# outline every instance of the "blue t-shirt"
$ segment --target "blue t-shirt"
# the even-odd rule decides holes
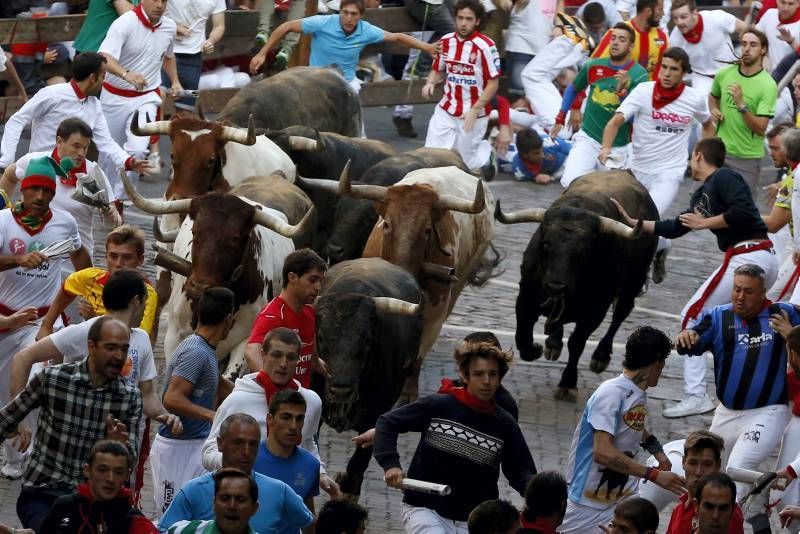
[[[301,22],[302,32],[313,36],[309,63],[311,67],[322,67],[335,64],[341,68],[345,79],[349,81],[354,80],[356,68],[361,51],[368,45],[383,42],[385,33],[382,29],[362,20],[358,24],[354,32],[346,36],[340,24],[340,19],[337,14],[331,15],[318,15],[304,18]]]
[[[174,376],[180,377],[192,383],[193,387],[190,397],[191,402],[210,410],[215,410],[216,393],[220,376],[215,350],[204,338],[196,334],[192,334],[183,341],[176,349],[169,364],[166,375],[168,379],[164,388],[165,393],[168,386],[170,378]],[[208,438],[212,423],[202,420],[184,417],[180,417],[183,427],[183,432],[179,435],[172,435],[168,426],[162,424],[159,430],[159,435],[172,439],[188,440]]]
[[[297,494],[283,482],[254,472],[253,475],[258,486],[259,500],[259,509],[249,522],[253,530],[260,534],[286,533],[297,534],[300,529],[309,526],[315,518]],[[158,524],[159,531],[164,532],[178,521],[214,519],[213,501],[214,495],[214,482],[212,472],[188,481],[177,493]]]
[[[557,138],[554,140],[548,136],[539,134],[543,141],[543,159],[538,174],[546,174],[551,175],[558,171],[563,165],[568,155],[571,148],[571,143],[563,139]],[[512,170],[517,180],[534,179],[535,177],[532,170],[522,161],[519,152],[512,158]]]
[[[320,461],[309,452],[299,447],[295,447],[295,452],[288,458],[283,458],[273,455],[267,448],[265,442],[262,442],[253,468],[254,471],[282,481],[291,487],[302,500],[319,495],[319,477]]]

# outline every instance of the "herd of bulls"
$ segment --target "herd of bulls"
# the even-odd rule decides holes
[[[159,302],[168,313],[164,349],[167,358],[193,328],[193,306],[206,286],[227,286],[236,294],[235,324],[229,335],[217,348],[219,358],[228,358],[227,374],[240,376],[246,367],[244,351],[253,321],[264,304],[281,292],[283,259],[296,248],[311,247],[332,264],[316,304],[318,351],[333,373],[324,390],[325,420],[333,429],[365,431],[400,398],[416,399],[421,365],[470,276],[479,268],[493,236],[495,218],[502,223],[541,222],[525,252],[517,308],[517,345],[523,359],[560,356],[564,323],[577,323],[568,343],[570,359],[559,386],[562,398],[575,391],[578,359],[587,340],[615,300],[612,324],[593,355],[593,370],[600,372],[609,362],[613,337],[643,286],[657,241],[622,224],[609,196],[617,198],[631,214],[650,220],[659,216],[646,190],[624,171],[595,173],[576,181],[548,210],[534,209],[504,214],[492,194],[452,150],[422,148],[398,155],[387,143],[359,138],[361,119],[358,97],[336,72],[299,66],[247,87],[227,104],[217,123],[190,117],[142,124],[135,118],[132,129],[137,135],[167,135],[171,137],[173,174],[164,199],[144,199],[122,175],[128,196],[140,210],[164,217],[155,221],[155,237],[167,245],[157,248]],[[345,492],[358,495],[371,450],[357,448],[341,486]],[[533,341],[533,327],[539,315],[547,315],[545,350]]]

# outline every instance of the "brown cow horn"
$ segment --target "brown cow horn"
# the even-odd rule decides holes
[[[190,207],[191,199],[170,200],[154,199],[147,199],[140,195],[133,186],[124,170],[120,170],[121,178],[126,192],[130,199],[138,208],[147,213],[154,215],[159,215],[175,213],[185,213],[189,211]]]
[[[440,195],[437,204],[437,208],[472,214],[477,214],[483,211],[486,205],[484,190],[482,181],[478,180],[477,185],[476,192],[474,200],[470,201],[450,195]]]
[[[289,138],[290,149],[297,151],[320,151],[324,148],[321,142],[318,140],[307,137],[290,135]]]
[[[527,209],[509,213],[502,212],[500,202],[498,199],[495,209],[495,219],[504,224],[512,224],[530,222],[542,222],[546,213],[546,209],[542,208],[537,208]]]
[[[292,238],[306,231],[314,218],[315,208],[312,206],[300,222],[296,225],[291,225],[281,219],[274,216],[263,210],[257,210],[254,216],[254,222],[267,228],[287,238]]]
[[[156,240],[163,243],[174,243],[177,237],[179,230],[178,228],[170,230],[166,232],[162,232],[160,226],[160,221],[158,217],[154,217],[153,224],[153,233]]]
[[[421,306],[404,300],[390,297],[372,297],[375,304],[376,311],[380,314],[397,314],[413,316],[419,312]]]
[[[341,174],[339,181],[339,187],[338,192],[340,196],[350,196],[350,197],[383,202],[386,195],[387,188],[383,186],[369,185],[351,185],[349,174],[352,160],[348,160]]]
[[[313,189],[325,191],[337,195],[339,194],[339,184],[333,180],[320,179],[306,178],[296,175],[294,184],[303,189]]]
[[[160,121],[150,122],[147,114],[145,115],[146,119],[146,123],[143,125],[139,125],[139,113],[137,109],[134,113],[131,123],[130,129],[133,134],[139,136],[166,135],[171,135],[171,121]]]
[[[228,126],[223,126],[222,131],[221,140],[225,141],[234,142],[250,146],[254,145],[256,141],[255,124],[253,115],[251,113],[248,120],[248,126],[247,130]]]
[[[644,222],[640,219],[635,227],[631,227],[617,220],[602,216],[598,216],[600,220],[600,231],[605,233],[614,234],[627,239],[634,239],[639,237]]]
[[[154,259],[154,264],[158,266],[188,278],[191,274],[192,270],[192,263],[188,260],[155,244],[152,244],[152,248],[157,253]]]

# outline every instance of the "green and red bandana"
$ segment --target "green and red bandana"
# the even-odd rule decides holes
[[[25,209],[22,202],[17,202],[12,209],[12,214],[17,223],[31,236],[35,235],[44,229],[45,226],[52,217],[52,212],[49,208],[45,215],[41,217],[33,214],[31,209]]]

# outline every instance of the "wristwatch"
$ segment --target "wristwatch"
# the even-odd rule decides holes
[[[750,110],[746,104],[743,105],[737,108],[737,110],[741,113],[743,114]]]

